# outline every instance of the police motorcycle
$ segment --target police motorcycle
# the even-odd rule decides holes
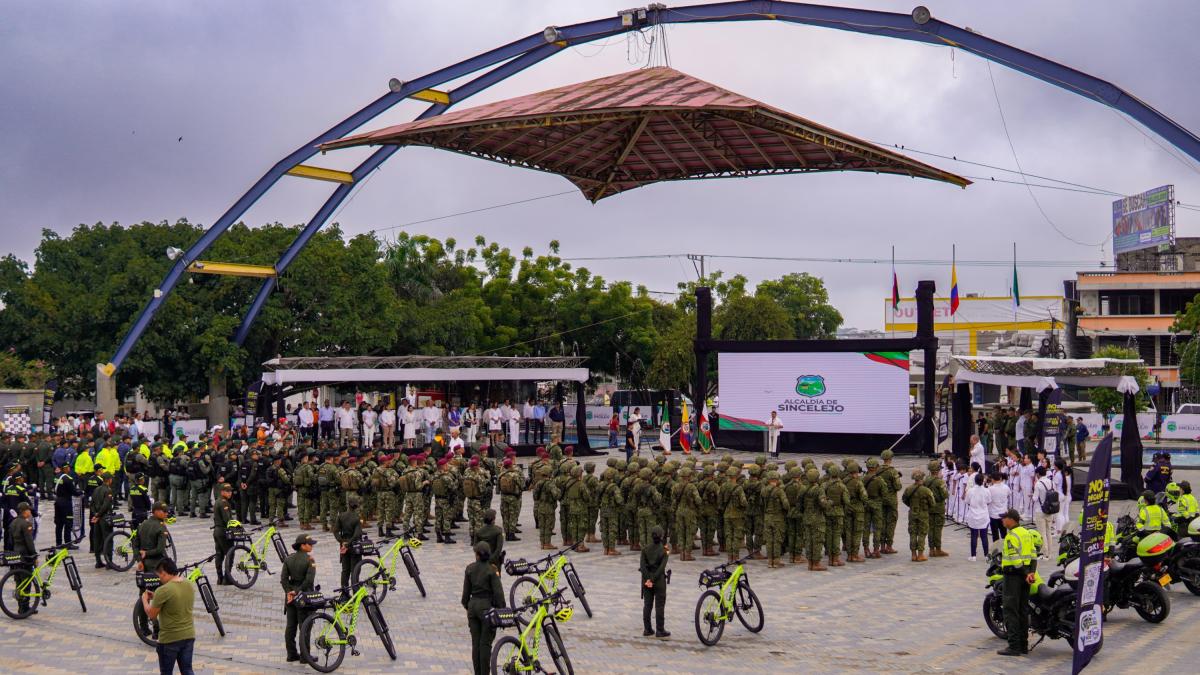
[[[1031,584],[1028,598],[1029,608],[1029,627],[1031,632],[1039,636],[1038,643],[1048,637],[1052,639],[1064,639],[1074,643],[1076,626],[1076,592],[1064,583],[1053,588],[1042,580],[1040,575],[1035,573],[1035,582]],[[985,622],[994,635],[1002,639],[1007,638],[1003,614],[1003,589],[1004,577],[1001,564],[1001,551],[998,547],[988,554],[987,582],[986,586],[989,590],[984,599],[982,609]]]
[[[1146,564],[1144,575],[1164,588],[1175,582],[1182,582],[1191,593],[1200,596],[1200,517],[1194,519],[1188,524],[1184,536],[1176,538],[1174,530],[1167,529],[1140,537],[1131,516],[1125,516],[1119,521],[1118,556],[1127,559],[1135,556],[1141,558]]]

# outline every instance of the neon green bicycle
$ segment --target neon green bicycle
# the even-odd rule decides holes
[[[492,650],[490,660],[490,672],[494,675],[515,675],[527,673],[556,673],[560,675],[573,675],[573,667],[562,640],[557,623],[569,621],[574,613],[570,605],[562,600],[562,590],[549,596],[537,598],[530,604],[514,608],[497,608],[488,611],[484,618],[496,629],[521,628],[517,637],[505,635],[497,641]],[[546,670],[539,657],[543,637],[555,670]],[[526,617],[527,612],[533,615]]]
[[[139,590],[139,596],[135,602],[132,615],[132,620],[135,632],[143,643],[151,647],[156,647],[159,628],[159,622],[148,618],[142,605],[140,593],[147,590],[154,591],[160,587],[161,583],[155,572],[137,572],[136,583]],[[210,582],[203,570],[203,566],[216,558],[215,554],[202,560],[179,567],[179,574],[191,583],[195,584],[207,612],[211,615],[220,635],[224,637],[226,633],[219,612],[219,606]]]
[[[509,605],[516,607],[530,604],[537,599],[554,595],[558,590],[559,579],[564,577],[573,594],[580,602],[589,618],[594,615],[586,598],[586,592],[573,565],[564,553],[577,548],[578,544],[564,548],[541,559],[531,562],[521,559],[506,561],[504,567],[508,575],[520,577],[510,586],[509,597]]]
[[[82,581],[76,564],[66,544],[40,550],[50,554],[45,562],[32,569],[27,568],[32,561],[12,552],[4,552],[0,561],[3,565],[16,567],[7,572],[0,581],[0,609],[12,619],[25,619],[38,611],[38,605],[47,606],[54,579],[60,566],[64,568],[71,589],[76,592],[83,612],[88,612],[82,593]],[[79,543],[83,538],[70,543]]]
[[[364,557],[353,567],[351,580],[355,585],[362,584],[366,585],[377,603],[382,603],[389,590],[395,590],[397,583],[397,562],[402,559],[408,574],[413,580],[422,597],[426,597],[426,591],[420,577],[420,571],[411,550],[421,547],[421,542],[411,531],[399,536],[382,538],[377,542],[373,542],[364,535],[362,541],[352,544],[356,552]],[[383,555],[379,555],[379,545],[391,541],[391,546]]]
[[[255,583],[261,570],[269,575],[273,574],[268,565],[267,549],[269,543],[274,549],[282,565],[288,555],[288,551],[276,527],[277,521],[273,520],[267,526],[248,531],[237,521],[231,521],[226,530],[228,537],[235,543],[226,555],[224,572],[227,580],[236,587],[243,590],[251,588]],[[262,534],[252,541],[250,533],[262,530]]]
[[[756,634],[763,629],[765,621],[763,609],[758,597],[751,588],[743,564],[750,556],[701,572],[698,583],[706,589],[698,600],[695,612],[695,626],[698,637],[705,646],[715,646],[723,633],[725,623],[731,621],[735,615],[747,630]],[[713,589],[720,585],[720,591]]]
[[[305,618],[300,627],[300,648],[303,661],[321,673],[334,672],[341,664],[348,646],[353,656],[358,656],[356,632],[360,609],[364,608],[373,628],[393,661],[397,659],[397,653],[382,611],[365,585],[356,585],[336,590],[333,597],[324,596],[319,591],[299,593],[293,600],[301,610],[319,610],[328,609],[332,611],[315,611]]]

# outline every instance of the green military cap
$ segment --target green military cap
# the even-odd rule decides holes
[[[913,470],[912,476],[915,481],[919,481],[923,480],[925,476],[925,472],[920,469]]]
[[[692,470],[686,467],[679,470],[679,478],[684,479],[690,479],[692,475]]]
[[[815,468],[815,462],[810,458],[806,458],[801,461],[801,466],[807,470],[809,468]]]
[[[609,457],[606,462],[607,467],[615,467],[619,460],[615,457]]]
[[[232,492],[233,490],[232,486],[227,483],[222,483],[219,487],[219,491],[224,492]]]
[[[747,467],[747,472],[749,476],[753,477],[757,477],[761,472],[761,468],[758,464],[753,464]]]
[[[855,460],[850,460],[845,468],[848,473],[854,474],[861,473],[862,470],[860,465]]]
[[[832,468],[836,466],[835,462],[831,461],[827,461],[822,464],[822,470],[828,472]]]
[[[731,478],[736,478],[740,476],[740,472],[738,468],[734,467],[729,467],[726,471],[726,475]]]
[[[794,480],[799,478],[803,475],[803,471],[799,466],[794,466],[788,469],[788,477]]]
[[[880,463],[878,459],[874,457],[871,457],[866,460],[866,465],[869,469],[874,468],[878,468]]]
[[[780,480],[780,476],[777,473],[771,472],[766,475],[765,480],[774,482],[778,482]]]
[[[653,476],[653,472],[648,468],[643,468],[639,471],[638,476],[640,479],[647,480],[651,479]]]
[[[817,482],[820,478],[820,474],[816,468],[808,468],[805,473],[805,479],[810,482]]]
[[[793,459],[789,459],[784,464],[785,468],[789,470],[789,471],[797,466],[797,461]]]
[[[766,463],[766,459],[765,455],[760,455],[755,457],[754,463],[761,467]]]
[[[621,459],[617,458],[613,466],[619,470],[624,470],[627,465],[625,461]]]
[[[891,449],[886,449],[880,453],[881,459],[886,460],[891,460],[894,454]]]
[[[940,470],[940,462],[937,460],[930,460],[927,465],[928,470],[932,473],[932,472],[936,472]]]
[[[588,462],[584,464],[584,468],[588,474],[594,474],[596,467],[593,462]]]
[[[828,475],[833,478],[838,478],[841,474],[841,470],[838,466],[834,465],[835,466],[830,466],[827,470]]]
[[[666,461],[666,456],[662,454],[660,454],[656,456],[655,455],[654,460],[661,465],[662,464],[664,464],[667,460]]]
[[[571,474],[577,477],[583,475],[583,468],[577,464],[574,464],[571,469]]]
[[[841,460],[841,464],[843,469],[847,468],[850,462],[853,461],[850,457],[843,457]]]

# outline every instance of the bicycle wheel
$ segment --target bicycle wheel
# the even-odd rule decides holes
[[[551,654],[552,660],[555,665],[557,675],[573,675],[573,668],[569,656],[566,651],[560,635],[555,626],[551,624],[546,624],[543,629],[544,635],[546,639],[546,644]]]
[[[697,602],[695,613],[695,624],[697,635],[700,641],[707,646],[715,646],[722,635],[725,621],[720,618],[722,611],[722,604],[719,592],[712,589],[704,591]]]
[[[515,607],[521,607],[541,598],[545,595],[539,584],[538,579],[532,576],[527,575],[518,578],[511,586],[509,593],[510,606]]]
[[[158,622],[150,620],[147,616],[142,605],[140,597],[135,603],[132,614],[132,619],[135,633],[142,642],[148,646],[153,648],[157,646],[157,638],[159,627]]]
[[[21,569],[11,569],[0,581],[0,608],[8,617],[18,620],[26,618],[32,615],[41,601],[40,579],[29,570]],[[27,599],[25,607],[22,611],[19,594]]]
[[[259,572],[259,566],[251,551],[247,546],[240,544],[234,546],[226,555],[226,567],[225,574],[228,581],[238,588],[243,590],[251,588],[256,582]]]
[[[377,560],[370,558],[364,558],[357,563],[352,570],[352,579],[354,584],[368,582],[368,588],[374,600],[377,604],[382,602],[387,595],[389,589],[390,581],[387,574]]]
[[[87,607],[84,599],[82,593],[82,588],[80,588],[75,590],[78,597],[82,612],[85,613],[87,612]]]
[[[219,612],[215,612],[211,614],[211,615],[221,637],[225,637],[226,633]]]
[[[764,612],[761,604],[757,596],[747,583],[739,583],[735,592],[734,605],[735,612],[739,620],[746,629],[753,633],[761,631],[764,626]]]
[[[334,618],[326,612],[319,612],[311,615],[304,620],[300,630],[300,646],[302,659],[318,672],[328,673],[337,669],[344,658],[347,646],[345,629],[341,625],[334,622]],[[330,640],[337,641],[334,645]]]
[[[103,547],[105,562],[109,569],[122,572],[127,571],[132,568],[137,561],[137,557],[133,548],[130,532],[123,530],[115,530],[106,537]]]
[[[522,653],[519,639],[506,635],[496,641],[491,652],[490,665],[490,672],[494,675],[513,675],[520,673],[528,672],[532,669]]]
[[[174,542],[172,538],[168,532],[167,537],[167,542],[168,556],[173,560],[177,561],[179,560]]]
[[[383,617],[381,608],[373,602],[364,603],[364,608],[368,614],[368,618],[375,629],[389,656],[393,660],[397,659],[396,650],[385,619]]]
[[[593,617],[593,613],[586,598],[586,592],[573,566],[568,566],[566,573],[567,581],[573,592],[582,605],[589,619]]]
[[[413,580],[422,597],[426,597],[426,591],[420,576],[420,570],[410,550],[406,547],[401,550],[401,555],[409,575]]]

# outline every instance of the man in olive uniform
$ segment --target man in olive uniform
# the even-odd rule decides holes
[[[653,484],[653,470],[647,467],[640,470],[637,483],[634,488],[637,500],[637,514],[636,512],[639,550],[644,549],[651,544],[651,533],[656,523],[657,507],[663,499]]]
[[[362,539],[362,520],[359,512],[360,504],[360,499],[356,496],[347,501],[347,509],[339,514],[335,522],[334,535],[339,545],[341,568],[340,585],[343,589],[349,585],[351,573],[354,567],[362,558],[361,554],[355,553],[351,546]]]
[[[589,498],[587,504],[585,519],[587,523],[585,541],[589,543],[599,543],[599,539],[596,535],[596,530],[599,512],[600,480],[595,474],[596,465],[592,462],[586,462],[584,466],[584,480],[587,486]]]
[[[409,458],[410,466],[402,476],[401,485],[405,492],[404,518],[402,524],[405,530],[410,531],[422,541],[428,540],[424,532],[426,518],[424,492],[431,487],[431,483],[421,465],[423,461],[420,455],[414,455]]]
[[[505,606],[504,594],[499,574],[489,562],[492,554],[489,544],[479,541],[474,547],[475,561],[465,569],[461,604],[467,612],[469,628],[471,634],[473,671],[475,675],[486,675],[489,671],[492,646],[495,635],[495,629],[485,618],[486,612],[493,608],[501,608]]]
[[[654,636],[661,639],[669,638],[670,634],[665,628],[665,618],[664,613],[667,590],[667,581],[666,576],[668,556],[663,546],[664,531],[655,525],[650,532],[650,543],[642,549],[640,564],[642,584],[644,636]],[[655,615],[655,629],[651,629],[651,612],[653,608]],[[648,489],[654,489],[652,485]]]
[[[882,541],[883,545],[881,552],[885,554],[894,554],[898,551],[894,548],[895,538],[895,532],[898,521],[898,494],[903,488],[900,473],[891,464],[894,453],[890,450],[885,450],[880,454],[884,465],[880,470],[880,474],[884,481],[884,487],[881,491],[881,502],[883,517]]]
[[[845,513],[849,505],[848,491],[841,480],[841,471],[835,464],[827,467],[824,489],[828,504],[825,508],[826,528],[826,546],[828,553],[830,566],[844,566],[841,556]]]
[[[270,518],[275,520],[277,529],[289,527],[283,520],[289,500],[291,488],[291,479],[283,464],[283,455],[276,454],[272,459],[272,466],[270,470],[268,488],[268,513]]]
[[[372,489],[375,491],[379,518],[378,520],[377,533],[380,537],[390,533],[394,529],[398,514],[396,491],[399,479],[393,467],[394,456],[384,454],[378,467],[374,470],[371,480]]]
[[[192,458],[188,466],[188,479],[190,512],[189,517],[203,517],[211,511],[209,484],[213,472],[212,464],[205,452],[205,448],[198,445],[192,452]]]
[[[848,532],[848,538],[845,543],[845,548],[847,552],[847,561],[857,563],[865,562],[865,558],[859,550],[863,543],[866,514],[866,504],[868,496],[861,478],[861,468],[856,461],[852,460],[847,465],[848,476],[845,481],[848,500],[846,532]]]
[[[165,524],[168,513],[167,503],[157,502],[153,505],[151,516],[139,526],[134,537],[140,560],[138,564],[138,571],[155,571],[159,562],[166,556],[169,534]]]
[[[718,554],[715,548],[715,535],[720,528],[719,523],[720,518],[719,503],[720,485],[716,478],[717,474],[712,467],[710,461],[705,461],[701,473],[702,479],[697,487],[700,497],[700,506],[698,514],[698,522],[701,539],[701,548],[702,556],[714,556]]]
[[[888,482],[879,472],[880,463],[877,458],[871,457],[866,460],[867,466],[867,475],[864,486],[867,497],[865,501],[865,522],[863,538],[863,544],[867,558],[881,558],[882,536],[884,530],[883,499],[884,490],[892,489]]]
[[[37,564],[38,551],[35,545],[32,521],[32,508],[28,502],[21,502],[15,506],[16,516],[9,524],[6,533],[13,551],[21,556],[20,564],[13,565],[14,569],[23,571],[25,575],[15,578],[18,583],[28,577]],[[18,594],[17,601],[19,613],[25,613],[29,608],[29,597],[23,594]],[[35,605],[34,613],[38,612]]]
[[[432,481],[431,487],[435,500],[435,526],[436,542],[441,543],[456,543],[451,537],[451,532],[453,525],[452,500],[454,488],[454,482],[451,476],[451,469],[449,460],[444,457],[437,462],[438,472]]]
[[[946,557],[950,555],[942,549],[942,534],[945,523],[945,507],[949,494],[946,485],[939,472],[940,466],[938,460],[931,460],[928,466],[929,474],[925,481],[925,485],[930,491],[933,496],[933,502],[929,509],[928,529],[929,557]]]
[[[826,495],[825,487],[821,484],[819,471],[814,467],[806,470],[805,475],[805,480],[807,487],[804,493],[804,528],[806,533],[808,562],[810,571],[826,571],[827,567],[822,563],[823,549],[826,543],[826,510],[832,506]]]
[[[752,560],[760,560],[765,558],[761,551],[763,531],[762,490],[763,484],[761,479],[762,464],[756,463],[748,467],[748,477],[744,482],[743,488],[747,500],[745,526],[746,546]]]
[[[807,562],[804,552],[806,537],[803,520],[804,496],[807,490],[807,486],[803,479],[803,470],[798,466],[794,466],[788,470],[788,482],[784,489],[789,503],[789,509],[787,515],[787,551],[793,564],[803,563]]]
[[[636,531],[636,497],[634,490],[637,483],[639,470],[639,463],[633,459],[629,459],[623,475],[618,477],[619,485],[622,492],[625,506],[622,510],[620,522],[618,529],[619,534],[618,545],[630,545],[632,550],[640,550],[640,544],[637,540]]]
[[[741,484],[742,476],[741,472],[736,466],[727,468],[727,481],[724,494],[721,501],[724,505],[723,517],[726,547],[729,563],[738,559],[742,543],[744,539],[744,529],[745,515],[748,501],[744,490]]]
[[[679,480],[674,489],[675,495],[675,550],[679,553],[681,561],[688,561],[695,560],[692,552],[695,535],[697,528],[697,517],[702,505],[701,495],[697,487],[692,481],[692,470],[685,467],[679,471]]]
[[[585,542],[588,528],[587,522],[588,512],[588,507],[591,497],[590,491],[583,477],[583,467],[575,463],[571,466],[569,476],[565,478],[562,500],[566,508],[568,516],[567,526],[572,542],[578,544],[576,551],[582,553],[591,551]]]
[[[474,543],[476,531],[482,526],[482,518],[484,510],[482,498],[485,484],[489,478],[486,470],[481,468],[478,455],[469,459],[468,468],[462,476],[462,491],[466,499],[468,519],[468,536]]]
[[[768,566],[774,568],[783,567],[782,559],[783,547],[787,525],[787,515],[790,511],[791,506],[788,500],[785,490],[781,487],[779,474],[772,470],[767,476],[766,487],[763,493],[764,517],[764,537],[767,550]]]
[[[285,612],[286,616],[285,641],[288,662],[301,661],[301,656],[297,646],[296,634],[298,626],[305,620],[312,610],[302,609],[296,606],[295,599],[298,593],[313,591],[315,587],[316,565],[311,555],[312,549],[317,540],[306,534],[301,534],[296,539],[293,545],[294,552],[285,559],[281,576],[281,584],[285,593]]]
[[[516,535],[518,526],[521,507],[522,495],[525,486],[524,479],[519,469],[515,467],[513,459],[506,457],[503,461],[502,468],[498,479],[501,513],[506,541],[520,541]]]
[[[339,478],[339,482],[344,500],[344,503],[348,506],[351,496],[359,500],[360,508],[362,503],[360,492],[362,481],[362,476],[356,465],[359,461],[353,456],[349,456],[346,461],[346,465],[340,473]]]
[[[553,550],[552,539],[554,531],[555,517],[555,509],[561,494],[558,484],[551,476],[550,470],[543,467],[533,478],[532,494],[535,502],[540,543],[543,550]]]
[[[324,531],[329,531],[340,510],[343,503],[339,488],[341,470],[337,463],[337,454],[332,452],[327,452],[324,462],[317,471],[318,488],[320,492],[320,508],[319,517]]]
[[[106,519],[113,513],[114,501],[111,487],[113,479],[112,474],[102,473],[102,484],[92,492],[90,501],[91,543],[91,549],[95,556],[95,568],[100,569],[107,567],[102,557],[105,552],[105,539],[111,531],[111,527]]]
[[[152,447],[151,465],[152,497],[154,502],[169,502],[169,473],[170,459],[165,455],[163,443],[155,443]]]
[[[226,531],[230,521],[236,521],[234,512],[231,502],[233,491],[231,484],[226,483],[219,486],[219,496],[213,514],[214,525],[213,532],[216,558],[215,562],[218,578],[218,585],[225,585],[229,582],[225,576],[225,556],[232,547],[232,543]]]
[[[300,454],[300,465],[296,467],[292,478],[297,497],[297,515],[302,530],[313,530],[312,519],[319,514],[319,488],[316,483],[316,473],[315,468],[311,461],[314,453],[310,450]]]
[[[929,513],[934,501],[933,493],[924,484],[925,474],[922,470],[918,469],[913,472],[912,477],[914,481],[903,493],[902,500],[909,508],[908,525],[912,562],[923,562],[928,559],[924,553],[924,547],[929,525]]]
[[[472,536],[472,545],[482,542],[488,543],[491,553],[489,561],[495,569],[498,575],[503,566],[505,557],[504,546],[504,531],[495,524],[496,512],[491,509],[487,509],[480,516],[481,524]]]
[[[621,516],[624,505],[624,496],[619,483],[621,472],[615,466],[602,473],[599,490],[599,499],[600,509],[599,513],[601,538],[604,546],[604,554],[612,556],[622,555],[616,548],[618,544]]]
[[[170,504],[180,516],[188,512],[190,508],[188,475],[190,461],[185,448],[182,443],[177,443],[175,453],[170,462],[169,469],[169,480],[171,489]]]

